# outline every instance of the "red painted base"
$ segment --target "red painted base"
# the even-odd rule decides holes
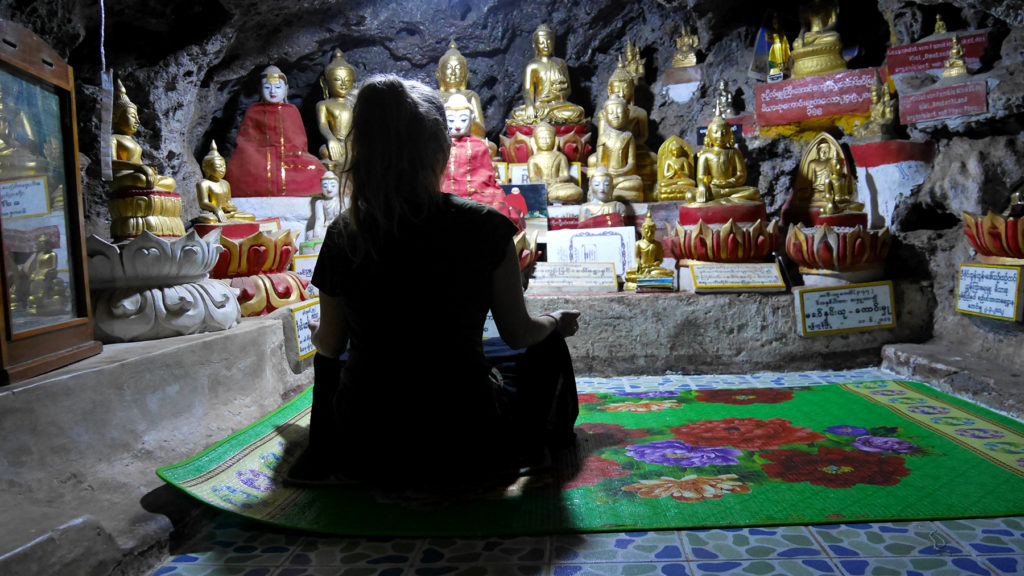
[[[747,204],[713,205],[706,206],[696,205],[680,205],[679,210],[679,224],[683,226],[695,225],[701,220],[706,224],[726,224],[730,219],[737,223],[747,222],[752,223],[758,221],[767,222],[767,215],[765,203],[759,202],[752,202]]]
[[[220,229],[222,237],[238,240],[248,237],[260,231],[259,223],[251,222],[242,222],[238,223],[196,223],[192,226],[201,237],[216,229]]]

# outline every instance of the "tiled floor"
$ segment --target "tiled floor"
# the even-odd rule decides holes
[[[190,542],[175,546],[174,553],[151,574],[160,575],[326,576],[331,575],[552,575],[641,575],[770,574],[899,575],[1024,574],[1024,517],[962,520],[622,533],[599,533],[503,538],[461,539],[424,538],[417,539],[345,538],[307,534],[261,526],[227,513],[218,513]],[[872,369],[837,372],[773,373],[727,376],[662,376],[597,379],[581,378],[577,384],[581,392],[606,391],[693,390],[698,388],[807,385],[887,378],[892,375]]]

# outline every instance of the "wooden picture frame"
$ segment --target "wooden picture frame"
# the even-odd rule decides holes
[[[2,371],[0,385],[32,377],[99,353],[103,346],[94,339],[84,240],[84,221],[79,166],[73,71],[48,44],[25,28],[13,22],[0,20],[0,209],[0,247],[3,253],[0,263],[3,309],[0,314]]]

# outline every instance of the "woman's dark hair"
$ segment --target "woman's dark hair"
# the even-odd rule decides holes
[[[436,91],[419,82],[404,80],[395,75],[377,74],[365,80],[359,90],[354,108],[351,138],[353,153],[351,172],[353,184],[349,221],[359,239],[355,241],[357,259],[368,249],[372,254],[383,236],[397,234],[403,222],[420,220],[441,201],[440,182],[450,151],[450,145],[443,103]]]

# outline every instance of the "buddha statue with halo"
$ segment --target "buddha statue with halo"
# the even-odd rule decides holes
[[[351,150],[348,138],[351,133],[353,104],[350,97],[351,91],[355,83],[355,70],[344,58],[341,50],[335,49],[320,79],[324,97],[316,106],[316,114],[318,129],[325,142],[319,150],[319,156],[335,170],[342,172],[347,171]]]
[[[795,200],[798,205],[806,206],[821,215],[829,216],[852,212],[862,212],[865,204],[852,200],[856,190],[843,152],[837,141],[830,135],[823,132],[815,137],[801,159],[795,190]]]
[[[796,78],[833,73],[846,70],[846,63],[842,55],[842,43],[837,29],[839,6],[835,0],[814,0],[809,4],[801,7],[800,12],[803,28],[798,37],[793,40],[790,52],[793,61],[792,68],[792,77]]]
[[[580,206],[578,228],[592,228],[617,227],[625,225],[626,206],[622,203],[615,200],[612,193],[612,179],[605,166],[598,166],[589,174],[589,201]]]
[[[583,199],[583,190],[573,182],[569,170],[569,164],[565,155],[556,149],[556,133],[554,127],[544,122],[537,125],[534,129],[532,138],[535,150],[529,159],[527,165],[530,182],[546,184],[547,200],[549,204],[579,204]]]
[[[205,178],[196,183],[196,192],[199,207],[205,211],[195,221],[205,223],[227,223],[235,221],[255,221],[254,214],[242,212],[232,203],[230,183],[223,179],[226,171],[226,160],[219,154],[215,140],[211,142],[210,148],[202,162],[202,170]]]
[[[664,251],[661,241],[655,238],[656,225],[649,210],[641,227],[641,239],[636,242],[635,247],[636,268],[626,271],[624,290],[635,290],[637,280],[645,278],[673,278],[676,274],[671,270],[660,266],[664,260]]]
[[[568,101],[571,91],[568,68],[564,60],[553,56],[555,39],[553,31],[546,24],[541,24],[533,34],[533,46],[535,57],[528,62],[523,72],[523,91],[525,103],[513,110],[508,125],[532,125],[544,121],[554,124],[578,124],[584,122],[584,112],[582,108]]]
[[[757,188],[746,185],[747,171],[746,164],[741,152],[735,143],[732,130],[721,114],[720,107],[716,105],[714,117],[708,127],[703,146],[698,153],[695,161],[696,187],[692,198],[687,194],[686,199],[688,203],[703,204],[728,204],[761,203],[760,194]]]
[[[604,102],[603,113],[607,124],[598,140],[594,158],[593,166],[603,165],[612,177],[613,198],[637,203],[644,201],[644,182],[637,173],[636,150],[635,138],[628,128],[628,104],[622,97],[613,94]]]
[[[175,182],[173,178],[157,174],[155,170],[142,162],[142,148],[133,136],[138,130],[140,125],[137,106],[129,99],[122,83],[118,79],[112,117],[113,132],[112,139],[112,168],[114,175],[112,190],[116,191],[130,189],[162,190],[170,192],[175,190]]]
[[[268,66],[261,72],[261,100],[249,106],[246,111],[236,138],[236,148],[229,159],[225,178],[231,183],[235,198],[290,196],[306,197],[318,194],[320,178],[325,169],[319,160],[307,151],[306,133],[298,108],[287,102],[288,86],[287,78],[277,66]]]
[[[695,189],[693,158],[692,152],[686,141],[674,135],[665,141],[659,149],[657,167],[658,176],[656,192],[658,201],[679,200],[686,200],[687,196],[694,197]]]

